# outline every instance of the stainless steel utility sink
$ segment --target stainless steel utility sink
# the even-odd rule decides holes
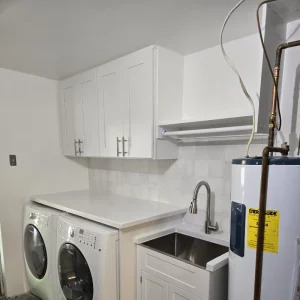
[[[205,268],[207,263],[208,262],[228,252],[228,247],[223,246],[188,236],[178,233],[172,233],[144,243],[142,245],[151,249],[173,257],[191,264]]]

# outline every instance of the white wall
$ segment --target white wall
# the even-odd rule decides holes
[[[299,103],[300,97],[299,93],[300,85],[300,47],[285,50],[283,65],[283,74],[281,80],[282,80],[281,107],[283,122],[282,130],[278,136],[278,143],[287,142],[291,145],[291,155],[296,155],[297,153],[300,131],[300,107]],[[289,42],[297,40],[300,40],[300,20],[288,23],[287,30],[287,41]]]
[[[4,248],[5,273],[7,290],[9,296],[23,293],[26,285],[24,275],[22,249],[22,233],[23,205],[31,194],[81,189],[88,188],[87,160],[71,160],[64,157],[61,153],[59,131],[58,104],[58,82],[0,68],[0,181],[1,185],[0,192],[0,218]],[[17,154],[18,167],[10,167],[8,158],[9,154]]]
[[[209,120],[252,115],[252,109],[240,86],[238,79],[222,55],[220,45],[206,50],[185,56],[184,61],[184,87],[183,110],[183,119]],[[225,44],[225,50],[236,66],[240,73],[251,96],[258,107],[258,99],[260,92],[262,53],[260,44],[258,34],[254,34]]]

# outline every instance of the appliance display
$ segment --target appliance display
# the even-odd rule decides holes
[[[41,205],[30,203],[25,206],[24,212],[23,235],[24,248],[25,268],[30,290],[33,294],[44,300],[50,300],[57,299],[56,289],[53,284],[56,273],[55,245],[56,241],[56,233],[58,216],[60,212],[56,210],[48,208]]]
[[[115,300],[119,299],[118,264],[118,230],[77,217],[71,216],[61,216],[58,220],[57,242],[56,247],[56,253],[58,264],[58,279],[58,300],[107,300],[105,299]]]
[[[269,176],[267,196],[267,207],[265,215],[264,247],[262,276],[261,299],[271,300],[295,299],[299,284],[298,280],[300,273],[299,254],[300,220],[299,216],[300,208],[300,158],[271,157],[269,161]],[[234,159],[232,164],[231,211],[231,229],[229,263],[229,300],[254,300],[254,286],[256,255],[258,220],[262,162],[261,158]]]

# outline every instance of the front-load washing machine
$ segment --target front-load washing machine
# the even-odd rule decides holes
[[[68,216],[59,216],[58,225],[56,250],[58,261],[58,296],[57,300],[116,300],[119,298],[118,243],[118,230],[78,217]]]
[[[24,214],[23,233],[25,268],[29,286],[31,292],[43,300],[52,300],[57,299],[57,289],[54,285],[55,281],[56,271],[55,267],[56,265],[55,252],[56,236],[58,216],[60,212],[56,210],[48,208],[44,206],[33,203],[29,203],[25,205]]]

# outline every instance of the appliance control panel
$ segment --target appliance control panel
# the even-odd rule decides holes
[[[101,245],[100,238],[97,234],[87,230],[73,226],[73,225],[62,222],[64,223],[60,224],[59,225],[59,231],[62,237],[66,238],[71,241],[76,242],[76,244],[78,244],[96,251],[101,252],[102,250]]]
[[[94,250],[101,251],[99,240],[99,237],[95,234],[86,230],[82,229],[79,229],[78,242],[81,244],[85,245],[94,249]]]

